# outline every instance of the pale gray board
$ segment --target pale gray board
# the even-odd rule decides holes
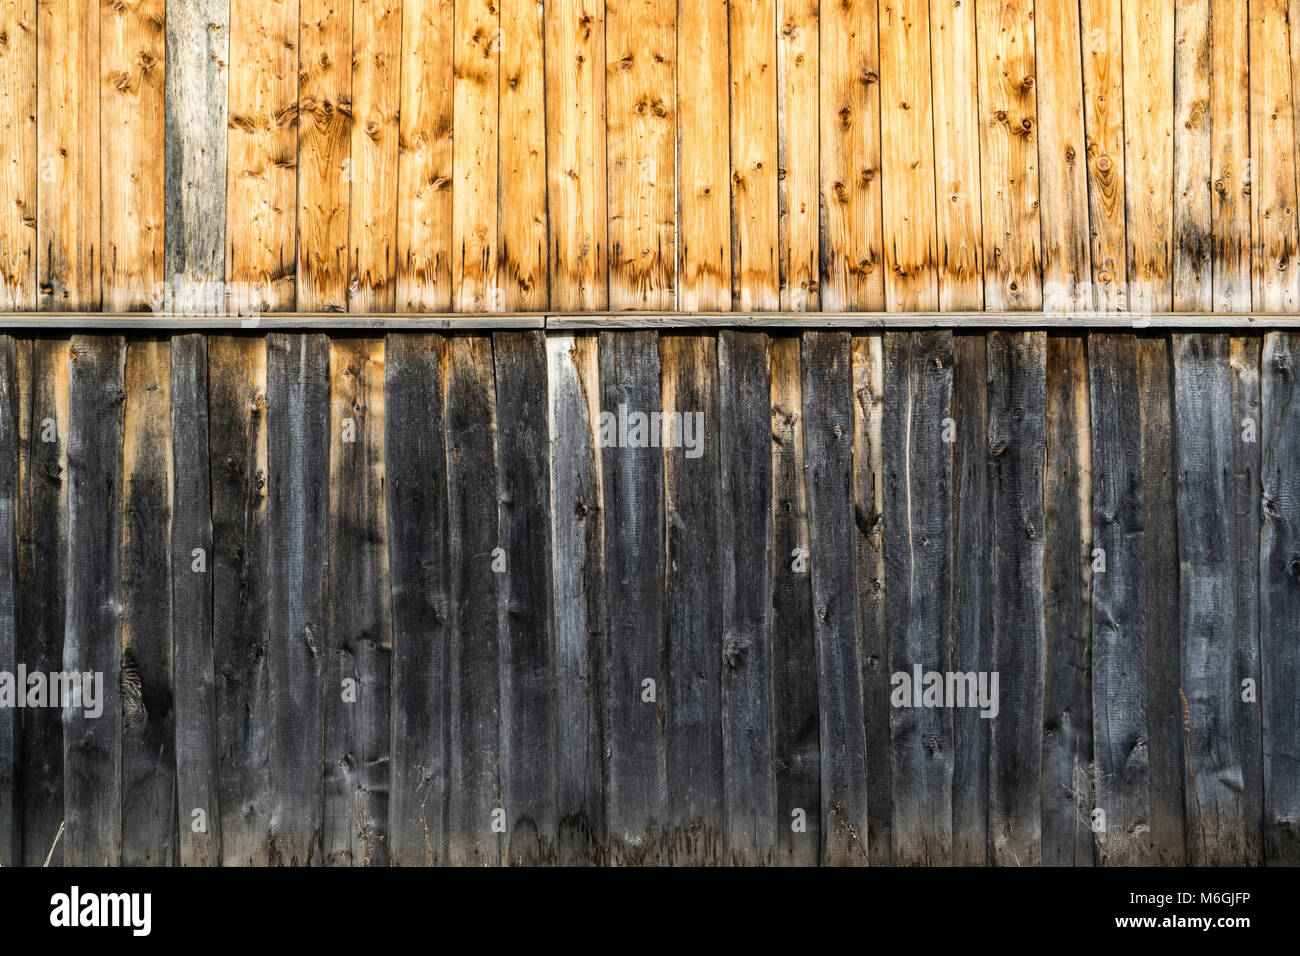
[[[592,330],[693,328],[787,329],[797,331],[820,329],[883,329],[894,330],[958,329],[969,331],[1006,328],[1025,330],[1041,329],[1202,330],[1300,330],[1300,315],[1253,313],[1029,313],[1025,312],[797,313],[634,313],[594,312],[581,314],[495,313],[280,313],[249,317],[226,315],[172,315],[152,313],[0,312],[0,333],[27,329],[52,330],[121,331],[144,330],[181,331],[389,330],[393,331],[556,330]]]

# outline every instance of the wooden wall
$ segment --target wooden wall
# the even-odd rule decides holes
[[[0,672],[77,669],[106,675],[105,712],[0,708],[0,865],[39,865],[48,855],[67,864],[777,863],[1066,865],[1300,863],[1300,336],[806,331],[802,336],[726,331],[450,334],[0,338]],[[892,706],[892,674],[922,670],[999,672],[999,712]],[[701,413],[699,450],[602,444],[601,411]]]
[[[375,312],[840,311],[1108,309],[1291,313],[1299,300],[1296,108],[1300,52],[1291,0],[986,0],[932,4],[910,0],[177,0],[0,0],[0,310],[130,311],[146,308],[159,283],[173,282],[187,307],[217,309],[222,280],[265,310]]]

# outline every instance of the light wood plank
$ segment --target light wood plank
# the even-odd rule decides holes
[[[502,292],[502,308],[507,311],[542,311],[549,306],[548,215],[546,152],[546,117],[543,3],[532,0],[515,0],[501,5],[500,26],[504,40],[500,53],[499,103],[500,131],[499,149],[501,194],[498,201],[500,246],[497,283]]]
[[[37,201],[39,158],[37,151],[37,18],[38,0],[5,0],[0,5],[0,33],[6,38],[0,44],[0,135],[0,194],[12,198],[0,205],[0,308],[34,312],[37,301]]]
[[[1097,310],[1111,311],[1127,309],[1127,279],[1124,122],[1123,47],[1121,0],[1080,0],[1086,147],[1089,198],[1093,300]]]
[[[501,36],[499,10],[494,0],[456,0],[454,17],[453,80],[454,107],[452,225],[453,271],[453,309],[463,312],[503,311],[504,301],[497,284],[498,230],[498,94]]]
[[[777,103],[776,0],[753,0],[728,4],[730,49],[731,204],[734,215],[732,226],[732,299],[742,311],[774,311],[780,307],[778,216],[778,110]]]

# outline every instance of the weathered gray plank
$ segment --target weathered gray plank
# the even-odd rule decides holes
[[[866,757],[861,664],[857,628],[852,480],[854,420],[849,336],[845,333],[811,331],[803,336],[802,370],[803,404],[813,621],[819,682],[822,795],[823,863],[834,865],[863,864],[869,862]]]
[[[666,698],[664,663],[664,482],[662,449],[650,445],[649,423],[637,428],[633,415],[646,415],[661,409],[659,344],[656,332],[602,333],[599,342],[602,464],[605,523],[606,612],[609,625],[610,714],[608,803],[611,862],[622,865],[660,863],[667,806],[666,760],[663,709]]]
[[[1300,577],[1300,395],[1296,388],[1296,369],[1300,359],[1300,335],[1275,333],[1265,337],[1262,365],[1261,477],[1263,492],[1263,520],[1260,551],[1260,654],[1262,663],[1260,689],[1263,722],[1264,844],[1266,859],[1270,865],[1300,865],[1300,730]]]
[[[499,865],[507,816],[501,803],[500,716],[499,575],[505,555],[499,548],[496,459],[496,409],[491,340],[480,336],[456,336],[449,340],[445,385],[449,505],[449,567],[451,571],[449,813],[449,863],[456,865]]]
[[[951,667],[959,673],[988,671],[990,642],[988,494],[987,389],[987,343],[984,334],[965,334],[953,336],[952,404],[953,432],[952,496],[953,584],[951,631]],[[953,713],[952,831],[954,865],[983,866],[988,859],[989,751],[990,720],[980,717],[978,708],[961,708]]]
[[[608,696],[603,556],[604,516],[601,475],[601,453],[598,445],[599,379],[596,336],[548,335],[547,339],[550,398],[552,562],[556,652],[556,673],[558,860],[562,865],[596,864],[603,860],[607,843],[604,791]]]
[[[1045,641],[1043,578],[1045,537],[1043,487],[1046,399],[1046,349],[1045,332],[991,332],[988,338],[989,496],[991,645],[989,668],[999,674],[998,712],[991,722],[989,752],[990,801],[989,808],[990,862],[999,865],[1033,866],[1041,863],[1041,805],[1039,788],[1042,760]]]
[[[502,792],[507,826],[504,860],[511,865],[552,865],[557,860],[555,645],[553,636],[549,454],[549,408],[545,343],[541,332],[505,332],[493,336],[498,414],[497,482],[500,543],[507,565],[499,577],[502,695],[501,734]]]
[[[174,651],[176,750],[181,862],[186,865],[213,866],[221,863],[223,808],[220,803],[213,630],[214,561],[211,482],[209,469],[208,350],[206,337],[199,335],[176,336],[171,343],[170,368],[172,465],[171,586]]]
[[[177,859],[179,838],[176,808],[177,728],[174,718],[171,525],[172,521],[172,422],[170,344],[165,338],[145,337],[130,340],[126,352],[122,506],[123,510],[121,570],[122,632],[122,864],[128,866],[171,866]],[[199,461],[206,471],[206,454]]]
[[[223,863],[227,865],[267,865],[270,851],[270,740],[273,732],[268,664],[269,606],[269,521],[266,339],[216,336],[208,339],[209,478],[211,485],[212,654],[214,665],[217,754],[217,797]]]
[[[722,730],[724,797],[724,841],[726,862],[739,865],[770,865],[776,860],[777,828],[782,825],[776,802],[772,684],[772,497],[773,493],[768,340],[764,332],[718,332],[719,396],[718,429],[707,429],[710,438],[718,434],[722,477],[720,547],[722,582]],[[789,562],[782,562],[783,573],[792,574]]]
[[[1172,342],[1174,385],[1174,432],[1181,653],[1181,686],[1186,699],[1187,777],[1184,782],[1186,815],[1190,825],[1186,843],[1188,861],[1197,865],[1221,865],[1241,861],[1245,851],[1244,778],[1239,755],[1236,598],[1234,478],[1234,432],[1229,337],[1216,335],[1174,335]]]
[[[16,616],[18,578],[19,454],[17,364],[17,346],[12,336],[0,336],[0,674],[15,675],[22,651]],[[0,712],[0,867],[15,867],[22,863],[19,763],[21,739],[20,713],[13,700],[6,700]]]
[[[323,700],[325,728],[323,855],[326,865],[387,865],[390,777],[392,644],[384,490],[385,468],[384,340],[348,337],[331,342],[330,369],[329,500],[329,595]]]
[[[1044,492],[1046,542],[1044,582],[1046,646],[1042,774],[1040,791],[1042,810],[1042,863],[1051,866],[1092,866],[1095,856],[1091,822],[1094,794],[1088,768],[1093,758],[1091,691],[1090,680],[1092,501],[1087,360],[1083,337],[1052,335],[1047,340],[1047,393]]]
[[[122,454],[126,341],[120,336],[75,336],[71,343],[69,379],[67,609],[63,657],[63,670],[79,674],[84,685],[94,684],[94,703],[75,691],[72,700],[64,699],[64,862],[68,865],[119,866],[122,857],[120,645],[121,624]]]
[[[22,656],[29,672],[51,673],[62,670],[66,600],[67,520],[67,438],[69,430],[69,340],[40,338],[18,353],[20,376],[20,455],[21,511],[19,541],[19,627],[23,642]],[[50,865],[63,865],[64,844],[57,836],[64,818],[63,728],[60,709],[52,707],[29,708],[23,716],[20,772],[21,784],[23,865],[40,867],[49,855]]]
[[[227,78],[229,19],[229,0],[192,0],[168,5],[166,20],[165,95],[165,274],[178,301],[187,303],[186,311],[217,311],[223,302],[220,282],[224,279],[226,202]]]
[[[444,864],[447,851],[446,802],[447,798],[448,670],[447,460],[442,369],[446,358],[446,340],[439,335],[389,335],[385,363],[385,469],[393,646],[392,705],[392,781],[389,807],[388,852],[391,865]]]
[[[953,712],[948,706],[922,706],[922,686],[916,686],[916,676],[951,671],[951,648],[948,630],[952,581],[951,452],[944,435],[951,417],[953,344],[950,332],[884,334],[884,405],[881,436],[883,459],[885,588],[887,650],[891,687],[890,753],[893,788],[893,862],[898,865],[948,865],[952,856]],[[905,675],[903,684],[893,675]]]
[[[1092,450],[1093,522],[1092,684],[1094,763],[1089,772],[1097,791],[1094,812],[1104,813],[1104,830],[1096,820],[1097,862],[1108,865],[1146,862],[1150,815],[1146,706],[1146,638],[1145,634],[1141,427],[1138,393],[1137,343],[1134,336],[1122,334],[1091,334],[1088,341]]]
[[[312,865],[320,863],[323,812],[322,693],[327,617],[329,402],[329,341],[324,335],[274,335],[267,339],[267,439],[269,480],[268,523],[268,668],[271,724],[269,745],[271,810],[270,831],[270,863],[278,865]]]

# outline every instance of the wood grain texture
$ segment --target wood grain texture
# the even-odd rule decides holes
[[[0,468],[0,671],[13,674],[22,655],[22,637],[18,627],[18,544],[20,496],[19,441],[18,349],[12,336],[0,337],[0,458],[7,463]],[[21,715],[17,709],[10,707],[0,714],[0,866],[14,867],[22,864],[22,822],[20,781]]]
[[[878,0],[849,0],[821,7],[820,36],[820,230],[822,241],[819,263],[821,309],[825,311],[885,308],[883,269],[878,18]]]
[[[1212,225],[1212,93],[1211,0],[1176,0],[1174,27],[1173,129],[1172,274],[1172,308],[1182,311],[1210,311],[1212,307],[1213,267],[1211,249]],[[1231,71],[1230,58],[1220,64],[1225,71]]]
[[[1249,162],[1246,180],[1250,190],[1252,247],[1251,251],[1252,307],[1268,312],[1293,312],[1300,301],[1300,272],[1295,261],[1300,242],[1297,220],[1297,171],[1294,146],[1296,125],[1294,67],[1292,62],[1289,5],[1285,0],[1261,0],[1249,6],[1249,121],[1250,139]]]
[[[498,108],[501,35],[499,8],[490,0],[455,0],[453,68],[453,114],[456,123],[453,144],[452,249],[453,306],[457,312],[503,311],[504,301],[498,283],[499,235],[496,208],[499,201],[498,160]]]
[[[500,187],[498,228],[500,239],[497,281],[504,311],[544,310],[549,304],[547,157],[543,2],[502,3],[500,10],[500,28],[504,41],[501,48],[498,99],[500,131],[499,143]]]
[[[779,123],[776,78],[776,0],[754,0],[749,3],[728,3],[730,62],[730,105],[732,241],[731,299],[741,311],[774,311],[780,308],[780,281],[778,223],[778,135]]]
[[[1216,311],[1232,312],[1248,310],[1251,301],[1252,203],[1250,196],[1248,157],[1251,149],[1249,55],[1250,18],[1239,16],[1238,8],[1225,0],[1210,0],[1210,65],[1211,237],[1212,307]]]
[[[0,47],[0,126],[3,131],[3,149],[0,153],[0,190],[11,199],[0,212],[0,308],[34,312],[37,302],[37,214],[39,155],[37,151],[38,45],[37,30],[38,0],[6,0],[0,7],[0,32],[5,38]]]
[[[125,340],[119,336],[74,336],[70,344],[67,529],[67,604],[62,663],[65,673],[80,675],[80,684],[62,688],[64,743],[64,863],[73,866],[117,866],[122,862],[122,706],[121,683],[123,459]]]
[[[1089,222],[1092,273],[1090,277],[1094,304],[1098,310],[1113,311],[1127,309],[1126,193],[1124,124],[1124,69],[1121,0],[1080,0],[1086,153],[1090,217]]]
[[[796,312],[817,311],[820,303],[820,193],[819,110],[820,56],[820,0],[777,0],[777,71],[778,175],[777,179],[780,292],[780,309]]]
[[[657,0],[605,0],[606,93],[609,272],[610,308],[660,310],[673,308],[677,299],[674,138],[677,120],[675,5]]]
[[[396,307],[398,312],[449,311],[452,306],[453,69],[452,64],[454,0],[412,0],[402,5],[399,123],[396,264]]]

